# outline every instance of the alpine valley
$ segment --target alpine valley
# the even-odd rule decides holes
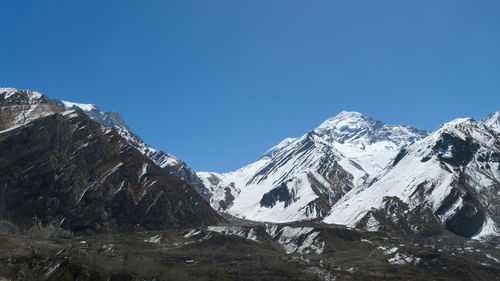
[[[195,172],[182,160],[146,144],[116,112],[103,112],[96,105],[51,99],[40,92],[0,87],[0,281],[11,280],[500,280],[500,110],[479,121],[464,117],[444,124],[435,131],[426,131],[404,125],[390,125],[355,112],[341,112],[299,138],[287,138],[267,151],[255,162],[230,173]]]

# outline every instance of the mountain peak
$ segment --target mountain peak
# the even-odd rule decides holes
[[[390,141],[397,144],[409,143],[426,136],[430,133],[429,132],[421,130],[405,125],[390,125],[366,116],[358,112],[342,111],[334,117],[328,119],[314,130],[318,134],[325,136],[331,141],[335,141],[341,143],[349,143],[370,144],[386,140]]]
[[[78,103],[67,101],[62,100],[54,99],[55,103],[67,110],[78,109],[83,110],[86,114],[99,123],[105,126],[109,127],[113,127],[117,129],[121,129],[125,130],[130,131],[128,124],[124,120],[121,115],[115,112],[105,112],[101,111],[99,107],[94,104],[90,104]]]
[[[356,127],[356,124],[370,118],[369,118],[358,112],[342,111],[336,115],[326,120],[315,129],[318,130],[323,130],[335,128],[344,128],[347,126],[352,127]]]
[[[466,118],[458,118],[446,123],[443,124],[439,127],[442,128],[449,127],[453,127],[459,125],[469,124],[477,122],[472,118],[468,117],[464,117]]]
[[[342,111],[338,113],[334,118],[360,118],[365,116],[361,113],[354,111]]]
[[[468,117],[464,118],[458,118],[446,123],[442,124],[435,134],[450,133],[457,134],[464,138],[467,136],[463,134],[469,134],[473,131],[477,131],[480,130],[481,132],[485,125],[481,122],[478,122],[472,118]]]
[[[14,88],[4,87],[0,87],[0,105],[16,105],[14,104],[21,105],[36,104],[47,103],[50,101],[46,96],[39,92],[30,90],[25,90]]]

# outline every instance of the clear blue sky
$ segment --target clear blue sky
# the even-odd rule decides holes
[[[263,152],[284,138],[300,136],[342,110],[354,110],[388,123],[405,123],[424,129],[435,129],[443,122],[466,116],[480,118],[500,108],[500,1],[440,1],[352,1],[258,1],[217,0],[205,1],[10,1],[0,3],[0,85],[39,90],[51,97],[86,103],[95,103],[103,109],[120,112],[135,131],[153,146],[180,157],[196,170],[229,171],[258,159]]]

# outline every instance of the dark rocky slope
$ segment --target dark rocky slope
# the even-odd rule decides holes
[[[105,112],[99,109],[96,105],[90,104],[81,104],[55,99],[53,101],[62,108],[69,110],[81,109],[93,120],[107,127],[113,128],[131,145],[140,151],[144,155],[150,159],[156,164],[171,174],[177,176],[185,181],[197,191],[208,201],[210,200],[211,193],[204,185],[201,179],[197,176],[196,172],[189,167],[186,163],[173,155],[154,148],[145,143],[137,134],[136,135],[118,112]]]
[[[196,191],[183,181],[167,173],[131,146],[113,129],[104,127],[92,120],[81,111],[68,111],[37,119],[21,127],[11,129],[0,134],[0,217],[13,222],[22,228],[31,226],[35,221],[60,226],[65,229],[90,233],[116,229],[121,230],[137,227],[149,229],[164,229],[173,227],[216,224],[223,220]]]

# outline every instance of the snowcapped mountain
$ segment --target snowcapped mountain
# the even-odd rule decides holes
[[[402,125],[389,125],[372,119],[356,112],[341,112],[336,116],[325,121],[320,126],[297,139],[289,138],[269,150],[257,161],[234,172],[221,174],[210,172],[198,172],[199,176],[212,193],[211,204],[215,209],[240,217],[253,220],[276,222],[283,222],[322,217],[328,213],[333,205],[352,189],[369,183],[374,175],[382,171],[398,153],[400,149],[419,139],[426,137],[429,132]]]
[[[187,166],[185,162],[170,154],[153,148],[147,144],[137,135],[133,132],[121,116],[121,115],[115,112],[103,112],[95,104],[84,104],[54,99],[55,103],[67,110],[78,109],[82,110],[95,121],[107,127],[115,128],[120,135],[131,145],[140,151],[144,155],[150,159],[156,164],[171,174],[175,175],[184,180],[193,187],[208,201],[211,195],[193,170]]]
[[[289,222],[307,219],[322,218],[325,223],[346,225],[373,231],[381,230],[394,231],[400,234],[450,232],[461,236],[479,238],[491,235],[500,236],[500,110],[477,122],[470,118],[463,118],[444,124],[435,132],[419,130],[409,126],[385,124],[356,112],[341,112],[299,138],[287,138],[267,151],[259,160],[233,172],[228,173],[202,172],[196,173],[182,161],[172,155],[152,148],[134,133],[118,113],[101,111],[97,106],[49,99],[39,92],[9,88],[0,88],[0,133],[6,134],[35,120],[67,110],[81,109],[91,118],[102,125],[112,128],[131,145],[166,171],[183,179],[196,189],[210,204],[214,209],[242,218],[268,222]]]
[[[489,235],[499,235],[500,229],[500,137],[489,125],[498,123],[489,121],[499,117],[497,113],[492,115],[482,122],[477,122],[470,118],[463,118],[444,124],[435,132],[402,150],[387,168],[379,174],[374,182],[368,185],[355,187],[335,204],[324,222],[363,228],[370,230],[386,229],[396,225],[398,229],[406,229],[413,232],[422,231],[428,226],[437,223],[453,233],[467,237],[483,237]]]
[[[23,125],[35,119],[63,111],[57,105],[44,95],[35,91],[25,90],[21,90],[13,88],[0,88],[0,130],[3,130]]]

